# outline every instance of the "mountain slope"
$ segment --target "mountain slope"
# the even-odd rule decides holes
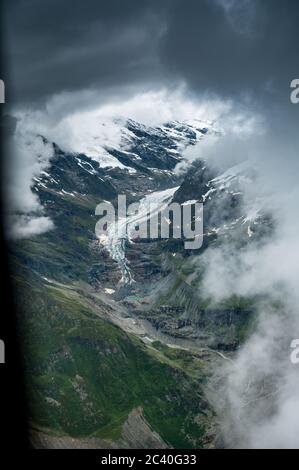
[[[231,298],[224,304],[215,304],[201,292],[202,272],[197,263],[206,249],[232,238],[238,239],[241,245],[253,242],[265,233],[271,222],[259,211],[250,217],[244,210],[240,184],[244,178],[251,177],[246,167],[220,174],[205,162],[197,161],[183,173],[177,174],[174,167],[184,159],[183,150],[198,143],[211,129],[199,122],[170,123],[157,127],[148,127],[130,120],[118,120],[113,123],[121,137],[114,146],[111,140],[103,147],[93,134],[84,146],[87,153],[64,150],[53,142],[54,155],[47,169],[36,177],[31,190],[38,196],[44,215],[53,220],[54,228],[46,233],[13,242],[11,258],[15,281],[19,291],[20,328],[22,333],[32,425],[37,430],[60,439],[75,437],[82,443],[94,438],[100,439],[99,445],[116,446],[134,446],[129,416],[138,409],[148,429],[159,435],[160,444],[180,448],[215,446],[217,441],[217,420],[208,399],[208,381],[215,364],[229,359],[223,352],[230,354],[239,346],[254,321],[254,299]],[[182,240],[131,240],[129,236],[104,243],[95,236],[95,208],[102,200],[116,203],[118,194],[127,194],[128,203],[150,199],[158,209],[174,202],[185,204],[191,201],[204,202],[204,244],[201,250],[184,250]],[[148,442],[158,442],[146,435],[143,443],[136,437],[136,446],[146,446]]]
[[[148,347],[135,337],[126,333],[102,317],[108,307],[92,308],[75,288],[50,282],[47,287],[40,282],[39,288],[32,289],[32,283],[37,281],[28,277],[27,282],[20,281],[21,289],[19,296],[22,301],[22,312],[26,317],[21,325],[21,329],[30,407],[30,414],[34,428],[46,431],[49,435],[81,437],[98,437],[112,442],[121,439],[123,427],[129,415],[134,409],[141,408],[146,420],[168,445],[180,447],[204,446],[206,429],[210,425],[208,417],[211,412],[203,395],[201,383],[205,376],[200,360],[186,354],[184,361],[189,360],[198,372],[196,376],[187,373],[178,357],[169,357],[153,347]]]

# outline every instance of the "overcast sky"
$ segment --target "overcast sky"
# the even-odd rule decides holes
[[[289,103],[289,85],[291,80],[299,75],[298,45],[299,41],[299,2],[295,0],[95,0],[6,0],[5,12],[5,26],[7,69],[9,73],[9,90],[17,103],[40,103],[54,94],[66,91],[79,91],[92,88],[105,96],[131,92],[162,86],[173,87],[180,81],[184,81],[191,92],[202,94],[207,91],[243,100],[256,99],[257,105],[281,104],[294,114],[295,110]]]

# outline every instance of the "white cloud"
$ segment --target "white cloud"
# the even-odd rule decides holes
[[[271,236],[261,244],[252,242],[246,247],[242,248],[232,240],[229,244],[224,243],[216,248],[211,246],[200,258],[201,264],[205,264],[205,273],[201,292],[218,302],[234,295],[259,298],[257,309],[258,318],[254,333],[250,336],[234,358],[234,362],[225,369],[223,387],[219,392],[219,412],[222,417],[223,433],[227,447],[269,448],[299,448],[299,429],[298,424],[299,408],[298,394],[299,386],[299,369],[290,362],[290,346],[293,339],[299,337],[299,316],[298,312],[299,298],[298,284],[299,274],[299,248],[298,239],[299,223],[297,215],[298,188],[288,185],[282,174],[276,174],[279,168],[277,152],[282,146],[282,142],[271,141],[266,144],[263,139],[253,146],[243,141],[249,161],[262,164],[256,166],[260,171],[258,180],[250,185],[249,192],[245,192],[244,216],[252,197],[267,195],[267,211],[272,206],[272,214],[275,227]],[[219,156],[229,156],[231,151],[230,140],[221,139],[214,144]],[[271,160],[276,172],[275,180],[268,164]],[[236,149],[243,155],[242,146],[237,145]],[[269,190],[274,187],[275,191],[269,197]],[[288,146],[285,142],[284,151],[288,153]],[[209,149],[212,156],[214,149]],[[274,181],[281,182],[274,186]]]
[[[54,228],[54,225],[50,218],[43,216],[39,217],[35,217],[23,215],[11,216],[9,222],[9,233],[10,237],[14,239],[25,238],[34,236],[42,234]]]
[[[7,203],[10,210],[27,213],[41,209],[37,196],[31,192],[31,187],[34,176],[38,176],[42,170],[46,169],[53,154],[53,148],[51,144],[45,143],[39,133],[39,129],[32,124],[31,116],[24,116],[18,121],[15,134],[9,148],[8,152],[10,160],[7,166]]]
[[[108,103],[92,91],[81,92],[79,96],[75,93],[63,93],[56,95],[49,100],[46,109],[47,116],[57,123],[71,116],[82,115],[86,119],[90,113],[91,117],[98,115],[102,119],[109,119],[117,117],[122,117],[131,118],[147,125],[158,125],[170,120],[182,120],[191,119],[195,117],[204,119],[215,120],[231,109],[232,105],[230,100],[225,101],[216,97],[208,96],[204,96],[200,99],[196,99],[188,95],[186,91],[186,87],[182,82],[176,89],[172,90],[165,88],[157,90],[126,94],[127,98],[121,97],[114,100],[110,99]],[[74,99],[78,106],[74,107]]]

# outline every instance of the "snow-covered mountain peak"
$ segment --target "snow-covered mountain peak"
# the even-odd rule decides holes
[[[187,121],[170,121],[160,125],[146,125],[129,118],[119,117],[110,119],[95,117],[93,122],[82,120],[79,125],[75,124],[68,143],[65,138],[60,146],[62,150],[84,155],[97,162],[101,168],[118,168],[133,173],[139,170],[140,165],[147,168],[163,170],[172,170],[182,157],[182,153],[187,147],[195,144],[203,138],[208,131],[208,123],[199,120]]]

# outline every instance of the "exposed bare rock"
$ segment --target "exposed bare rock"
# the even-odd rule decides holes
[[[149,425],[143,415],[142,408],[139,407],[132,410],[124,424],[122,430],[122,437],[116,441],[112,441],[96,438],[73,438],[69,436],[64,436],[58,437],[39,431],[32,431],[31,436],[31,443],[34,448],[41,449],[117,449],[127,448],[134,449],[165,449],[169,447],[153,429]]]

